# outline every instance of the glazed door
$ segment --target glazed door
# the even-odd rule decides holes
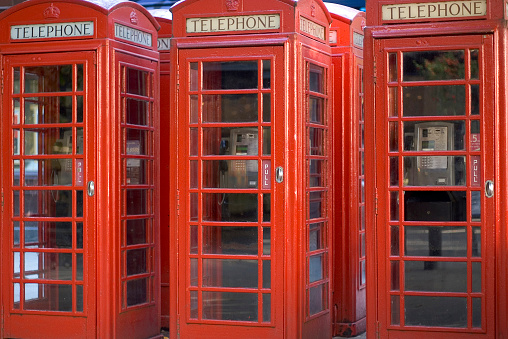
[[[180,75],[180,102],[178,150],[179,161],[178,174],[179,213],[178,234],[179,273],[178,288],[179,333],[181,338],[195,338],[205,333],[208,338],[238,337],[281,338],[283,321],[282,313],[283,259],[283,192],[284,188],[283,169],[284,132],[283,105],[283,93],[282,46],[254,48],[180,51],[179,59]]]
[[[2,337],[43,338],[74,338],[95,337],[95,320],[94,199],[91,191],[87,191],[88,182],[94,180],[94,161],[93,134],[95,101],[94,85],[95,81],[93,52],[20,55],[5,57],[3,67],[3,112],[1,141],[2,157],[2,212],[1,235]]]
[[[487,57],[494,54],[492,35],[452,37],[415,39],[401,39],[379,42],[378,67],[379,76],[377,92],[382,99],[377,103],[376,130],[376,166],[378,195],[376,244],[377,248],[379,329],[381,338],[495,338],[495,305],[494,301],[495,243],[495,193],[492,188],[494,177],[494,95],[495,91],[493,62]]]

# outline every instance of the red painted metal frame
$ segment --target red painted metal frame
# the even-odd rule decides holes
[[[489,249],[485,259],[487,280],[481,283],[488,305],[482,309],[487,320],[485,336],[491,338],[503,338],[508,335],[507,314],[507,288],[505,283],[507,276],[507,233],[506,223],[508,202],[506,198],[507,186],[507,141],[508,135],[506,127],[507,83],[506,73],[507,67],[507,38],[506,29],[502,23],[507,15],[504,1],[487,1],[487,17],[473,20],[434,20],[430,23],[383,23],[379,14],[383,1],[367,1],[366,58],[374,62],[366,64],[367,103],[366,110],[366,135],[375,136],[366,140],[367,193],[367,228],[368,244],[367,248],[368,274],[367,297],[371,302],[367,304],[368,335],[380,338],[405,338],[402,332],[395,332],[389,329],[389,316],[387,311],[390,301],[385,297],[387,280],[390,276],[386,267],[387,252],[386,248],[387,239],[383,229],[386,221],[387,200],[384,195],[388,171],[386,163],[380,157],[387,142],[383,136],[383,115],[386,110],[385,87],[387,69],[386,52],[390,47],[393,52],[415,48],[422,50],[469,47],[479,47],[484,52],[481,67],[483,89],[482,106],[484,117],[484,129],[482,175],[483,180],[492,179],[495,184],[495,194],[491,201],[483,198],[482,210],[487,217],[483,224],[487,231],[481,247]],[[423,327],[409,331],[410,338],[441,338],[450,336],[454,338],[475,338],[484,337],[480,333],[440,332],[431,328]],[[393,1],[390,3],[407,3],[410,1]]]
[[[0,54],[9,56],[10,60],[22,59],[28,57],[36,64],[38,55],[42,53],[53,53],[63,60],[72,55],[83,55],[83,59],[73,57],[69,60],[89,60],[88,95],[87,114],[93,122],[90,126],[90,164],[97,163],[96,167],[87,168],[86,181],[95,181],[96,192],[94,198],[85,197],[95,221],[87,230],[95,242],[95,246],[89,249],[87,259],[90,266],[89,286],[84,287],[93,290],[87,301],[89,318],[85,327],[67,324],[63,321],[66,317],[72,320],[72,316],[41,314],[37,320],[16,328],[11,328],[5,314],[10,311],[4,307],[2,314],[2,331],[0,336],[31,337],[108,337],[160,337],[160,285],[158,200],[159,164],[158,155],[159,133],[154,131],[154,172],[150,177],[153,181],[153,212],[154,218],[151,249],[152,257],[147,264],[153,271],[153,290],[147,294],[152,297],[145,306],[122,309],[121,266],[121,211],[123,207],[121,200],[121,184],[122,168],[120,158],[121,137],[120,66],[122,62],[153,73],[153,98],[159,97],[159,56],[156,47],[158,24],[144,8],[134,3],[121,3],[109,8],[104,8],[88,2],[76,0],[62,1],[44,1],[36,0],[16,5],[0,14]],[[61,40],[56,39],[36,40],[20,43],[10,41],[10,25],[48,23],[42,14],[51,4],[59,9],[60,17],[52,22],[93,21],[95,26],[93,36],[81,39]],[[114,23],[120,23],[151,34],[153,47],[148,48],[115,38]],[[2,305],[11,305],[6,298],[10,293],[11,264],[3,267],[1,286]],[[153,123],[158,127],[159,115],[159,103],[156,99],[152,102]],[[10,142],[6,145],[2,144],[2,171],[6,169]],[[9,231],[5,228],[9,225],[8,213],[2,212],[2,234]],[[11,177],[2,174],[3,191],[12,184],[5,181]],[[2,259],[8,250],[2,242]],[[8,130],[3,120],[2,131]]]
[[[360,207],[365,205],[362,200],[361,181],[362,174],[360,152],[364,150],[361,144],[362,137],[362,105],[364,101],[362,90],[363,60],[363,47],[354,42],[354,35],[363,37],[363,29],[365,25],[365,13],[358,12],[353,16],[349,8],[337,5],[334,9],[337,13],[331,12],[332,20],[331,31],[336,31],[337,41],[331,43],[332,48],[334,96],[333,108],[335,119],[334,124],[334,153],[335,211],[333,243],[334,253],[333,276],[333,310],[332,335],[346,337],[355,336],[366,331],[366,308],[365,275],[362,279],[361,264],[365,265],[365,257],[361,239],[365,236],[365,230],[362,226]]]
[[[236,11],[227,11],[224,1],[189,0],[173,6],[173,48],[171,52],[171,102],[176,104],[172,107],[170,121],[177,124],[172,130],[170,147],[171,153],[177,155],[170,158],[170,225],[176,225],[170,228],[170,267],[180,267],[170,270],[170,337],[192,337],[192,333],[207,333],[209,337],[238,336],[254,337],[268,334],[263,328],[240,324],[222,326],[202,323],[190,324],[186,318],[186,286],[188,263],[184,250],[188,241],[180,223],[185,223],[188,197],[184,183],[189,169],[186,163],[187,151],[180,146],[188,125],[188,105],[185,97],[187,82],[187,61],[226,60],[239,60],[253,56],[273,58],[274,105],[275,129],[272,147],[276,144],[272,171],[278,166],[283,166],[285,174],[283,185],[272,182],[272,189],[278,185],[275,195],[283,194],[283,203],[272,206],[272,211],[281,224],[275,226],[276,232],[272,239],[275,244],[284,244],[279,248],[274,248],[275,272],[282,272],[281,276],[273,277],[272,282],[280,292],[272,301],[274,331],[269,336],[281,338],[331,337],[331,309],[307,319],[305,308],[307,268],[306,260],[307,238],[305,227],[307,209],[304,184],[305,170],[305,142],[303,138],[305,131],[305,101],[303,96],[305,85],[305,61],[316,63],[330,70],[330,50],[327,44],[298,32],[300,13],[324,26],[326,38],[331,19],[322,2],[277,0],[263,2],[244,0]],[[186,34],[185,29],[185,18],[199,16],[228,16],[245,14],[281,13],[281,28],[276,32],[243,32],[228,34]],[[333,197],[328,197],[327,208],[331,217]],[[329,113],[330,123],[329,133],[333,133],[332,115]],[[331,83],[328,79],[327,93],[331,93]],[[273,47],[273,52],[257,52],[266,50]],[[331,113],[330,99],[326,109]],[[327,182],[332,183],[332,177],[328,174]],[[331,278],[331,271],[324,273]],[[332,294],[328,294],[328,304]]]

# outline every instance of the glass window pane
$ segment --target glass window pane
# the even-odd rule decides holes
[[[242,255],[258,255],[258,227],[237,227],[215,226],[203,226],[202,233],[203,253],[206,254]]]
[[[466,186],[466,171],[465,156],[418,156],[416,157],[404,157],[404,186]]]
[[[24,136],[25,137],[24,144],[24,155],[39,155],[62,154],[72,154],[72,143],[73,139],[72,134],[72,128],[43,128],[39,129],[25,129]]]
[[[471,79],[479,79],[479,50],[477,49],[473,49],[471,50],[470,51],[470,69]]]
[[[126,159],[126,185],[143,185],[148,183],[148,174],[149,172],[148,167],[149,161],[142,159]]]
[[[464,85],[441,85],[439,86],[425,86],[403,87],[403,115],[407,117],[412,116],[464,116],[466,111],[465,100],[465,89]]]
[[[83,96],[76,96],[77,114],[76,122],[81,123],[83,122],[84,111],[84,107]]]
[[[271,228],[269,227],[264,227],[263,230],[263,252],[262,254],[266,256],[271,255]]]
[[[324,284],[313,287],[309,289],[309,311],[310,315],[316,314],[326,309],[327,307],[327,284]]]
[[[390,261],[391,278],[390,285],[390,289],[393,291],[399,291],[400,289],[400,265],[399,261]]]
[[[145,273],[147,272],[147,249],[136,249],[134,250],[130,250],[126,251],[126,262],[127,276]]]
[[[326,217],[325,204],[326,193],[321,191],[318,191],[314,192],[310,192],[309,195],[309,219],[313,219],[317,218]]]
[[[389,80],[390,82],[394,82],[397,81],[398,75],[398,68],[397,57],[397,53],[389,53],[388,55],[389,69]]]
[[[258,194],[236,193],[203,193],[202,208],[203,206],[203,220],[206,221],[242,222],[258,222]]]
[[[252,293],[220,292],[206,292],[202,292],[203,313],[202,315],[203,319],[216,320],[233,321],[258,322],[258,293]]]
[[[20,225],[19,221],[13,221],[13,247],[19,247],[20,245]]]
[[[390,231],[391,229],[390,236],[390,249],[391,247],[390,254],[392,256],[399,256],[400,250],[399,251],[400,246],[399,233],[399,226],[390,226]]]
[[[144,130],[140,130],[136,129],[126,128],[126,154],[131,155],[148,155],[148,132]]]
[[[19,124],[21,123],[20,116],[20,99],[13,99],[13,124]]]
[[[325,109],[325,100],[326,99],[317,97],[311,96],[309,96],[309,121],[312,123],[320,124],[324,124],[324,123],[325,115],[324,117]]]
[[[58,280],[65,280],[69,281],[72,280],[72,273],[73,269],[72,260],[72,253],[51,253],[27,252],[24,255],[24,270],[23,275],[25,279],[35,279]]]
[[[400,325],[400,296],[398,295],[392,295],[390,296],[391,304],[391,324],[394,325]]]
[[[139,189],[126,189],[126,215],[137,215],[145,214],[149,211],[147,207],[148,197],[147,190]]]
[[[258,188],[258,160],[214,160],[212,161],[203,161],[203,188]]]
[[[407,296],[405,298],[405,324],[409,326],[433,326],[459,328],[463,328],[467,327],[467,298],[457,297],[418,296]]]
[[[24,290],[25,294],[24,299],[24,309],[27,310],[51,311],[72,312],[72,302],[73,298],[72,291],[72,285],[50,284],[26,283],[28,284],[24,284]]]
[[[262,280],[262,288],[266,289],[270,289],[271,287],[271,261],[269,260],[263,260],[262,263],[262,269],[263,273]]]
[[[19,129],[13,129],[13,145],[12,154],[15,155],[19,155],[21,150],[21,141],[20,137],[21,133]],[[26,134],[25,137],[26,139]],[[35,142],[37,142],[36,140]]]
[[[199,274],[198,259],[192,258],[190,260],[190,286],[197,287],[199,282]]]
[[[198,226],[194,225],[190,226],[190,254],[198,254]]]
[[[325,232],[325,224],[323,223],[314,223],[309,225],[309,251],[314,251],[319,250],[324,248],[325,244],[325,238],[324,240]]]
[[[149,88],[148,90],[149,83],[148,72],[130,68],[126,68],[126,80],[127,84],[126,91],[127,93],[134,94],[142,96],[149,96]]]
[[[312,64],[310,64],[309,73],[309,90],[313,92],[322,93],[324,93],[325,80],[324,76],[325,69],[316,65]]]
[[[270,322],[271,320],[271,294],[267,293],[265,294],[263,294],[263,322]]]
[[[189,131],[190,134],[189,139],[189,143],[190,147],[189,154],[191,156],[196,156],[198,155],[199,143],[199,132],[197,128],[190,128]],[[221,144],[221,149],[222,147],[222,141]]]
[[[126,220],[126,246],[141,244],[145,244],[147,241],[147,223],[148,219],[132,219],[130,220]]]
[[[76,64],[77,70],[77,86],[76,90],[79,91],[83,91],[84,85],[84,68],[83,64],[78,64],[77,66]]]
[[[481,257],[481,246],[482,248],[481,241],[481,228],[479,227],[472,227],[472,256],[475,257]]]
[[[62,185],[67,186],[72,185],[72,159],[62,159],[40,160],[35,159],[31,160],[27,160],[23,161],[25,166],[24,171],[24,186],[49,186]]]
[[[270,193],[266,193],[264,194],[263,195],[263,222],[270,222],[271,220],[271,195]]]
[[[477,191],[473,191],[472,193],[471,191],[471,219],[473,222],[477,222],[481,221],[481,192]]]
[[[189,188],[193,189],[197,189],[200,181],[199,180],[199,162],[195,160],[191,160],[189,163]]]
[[[263,155],[271,155],[271,127],[263,127]]]
[[[481,293],[482,291],[482,263],[480,262],[472,262],[472,292],[475,293]]]
[[[79,312],[83,312],[83,285],[77,285],[76,288],[76,311]]]
[[[13,186],[19,186],[20,182],[20,160],[14,160],[13,163]],[[25,177],[26,175],[26,169],[25,171]]]
[[[318,160],[310,159],[309,162],[309,176],[308,181],[309,179],[308,187],[321,187],[325,186],[325,184],[326,162],[323,160]]]
[[[394,117],[398,116],[398,106],[399,108],[398,101],[398,88],[396,87],[389,87],[388,92],[389,97],[388,98],[389,112],[388,112],[390,117]]]
[[[140,304],[147,302],[148,298],[147,291],[148,279],[137,279],[135,280],[131,280],[126,283],[127,302],[127,306],[132,306]]]
[[[79,222],[77,223],[76,224],[76,248],[79,249],[83,249],[83,223]]]
[[[221,122],[258,122],[258,94],[224,94],[220,95],[216,95],[203,95],[202,100],[202,118],[204,123]]]
[[[262,60],[263,70],[263,89],[269,89],[271,86],[271,60]]]
[[[324,155],[325,149],[324,145],[325,143],[325,133],[324,129],[320,128],[315,128],[312,127],[308,128],[308,146],[309,148],[307,152],[308,155]]]
[[[14,67],[13,70],[13,93],[15,94],[19,94],[20,92],[20,68],[18,67]]]
[[[456,150],[465,150],[465,120],[460,120],[458,121],[434,121],[430,122],[420,121],[408,121],[404,122],[404,151],[433,151]]]
[[[467,221],[467,200],[465,191],[406,191],[404,194],[404,206],[405,204],[404,216],[406,221]]]
[[[252,260],[220,259],[203,259],[203,286],[208,287],[219,287],[242,288],[258,288],[258,260]]]
[[[464,50],[454,50],[452,51],[430,51],[408,52],[403,53],[403,81],[419,81],[442,80],[465,79],[465,55]]]
[[[198,292],[196,291],[190,291],[190,318],[193,319],[197,319],[198,317],[198,308],[199,304],[198,297]]]
[[[262,96],[263,104],[263,108],[262,106],[263,112],[263,122],[271,122],[271,94],[269,93],[264,93]]]
[[[259,147],[258,142],[258,128],[242,127],[234,128],[224,127],[222,128],[203,128],[203,155],[258,155],[258,151]]]
[[[391,157],[389,158],[390,170],[390,186],[398,186],[399,184],[399,158],[397,157]]]
[[[481,328],[482,326],[482,299],[480,298],[473,298],[472,301],[473,314],[472,319],[472,324],[474,328]]]
[[[57,65],[53,66],[47,66],[25,67],[25,93],[61,92],[68,92],[72,91],[72,65]]]
[[[196,62],[192,62],[189,66],[189,81],[190,91],[197,91],[199,87],[199,82],[198,63]]]
[[[471,115],[479,115],[480,113],[480,86],[478,85],[471,85]]]
[[[467,292],[467,262],[425,261],[404,261],[405,287],[406,291],[421,291],[444,292]]]
[[[72,247],[73,233],[71,222],[54,222],[32,221],[33,222],[24,221],[24,244],[25,248],[60,248],[71,249]]]
[[[27,217],[72,217],[72,191],[68,190],[48,190],[44,191],[24,191],[24,215]]]
[[[398,221],[399,219],[399,196],[398,192],[390,192],[390,220],[394,221]]]
[[[148,124],[148,119],[149,107],[147,101],[128,98],[126,100],[126,123],[129,124],[147,126]]]
[[[389,136],[390,152],[397,152],[399,151],[398,146],[399,142],[398,127],[398,122],[390,122],[389,125]]]
[[[309,283],[312,283],[320,280],[324,278],[324,272],[323,268],[325,257],[324,259],[324,254],[319,254],[321,255],[317,255],[311,256],[309,258]]]
[[[200,112],[199,101],[199,96],[197,95],[190,95],[189,98],[189,104],[190,114],[189,112],[190,119],[190,123],[193,124],[199,123],[198,122]]]
[[[203,89],[211,90],[216,89],[258,89],[258,61],[234,61],[232,62],[209,62],[203,63]]]
[[[465,227],[446,227],[440,226],[436,227],[426,226],[405,226],[405,256],[429,256],[452,257],[467,257],[467,233]]]

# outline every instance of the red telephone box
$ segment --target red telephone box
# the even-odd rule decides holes
[[[274,0],[262,1],[186,0],[173,6],[173,48],[171,52],[171,121],[177,124],[171,128],[170,224],[171,228],[171,289],[176,297],[171,299],[170,335],[174,338],[195,338],[205,333],[208,338],[331,338],[331,239],[333,194],[331,169],[332,143],[331,85],[330,80],[331,59],[328,39],[330,16],[321,0]]]
[[[508,336],[507,313],[507,159],[506,100],[507,80],[506,27],[507,9],[505,1],[374,1],[367,1],[366,58],[374,62],[366,63],[366,136],[367,201],[368,283],[368,335],[384,338],[504,338]]]
[[[33,1],[21,3],[0,14],[0,51],[2,68],[1,173],[1,277],[0,281],[2,338],[145,338],[158,336],[160,332],[159,213],[158,127],[159,60],[156,44],[158,24],[145,9],[134,3],[118,2],[104,7],[87,1]]]
[[[165,329],[169,329],[170,303],[170,267],[169,263],[170,243],[170,219],[169,221],[170,207],[169,201],[170,194],[169,190],[170,174],[169,166],[170,162],[169,129],[165,129],[160,136],[160,187],[165,188],[160,190],[160,238],[161,254],[160,258],[161,262],[161,326]],[[164,93],[160,98],[160,126],[171,126],[170,117],[171,98],[169,94],[170,88],[170,41],[172,34],[172,13],[167,9],[155,9],[149,11],[157,21],[161,27],[158,33],[158,42],[157,44],[160,55],[160,93]]]
[[[332,18],[329,41],[332,47],[333,77],[333,109],[335,118],[334,123],[334,192],[335,196],[334,207],[333,254],[333,335],[353,336],[366,331],[366,295],[365,291],[366,277],[365,252],[365,182],[364,159],[364,114],[363,28],[365,24],[365,13],[342,5],[326,3]]]

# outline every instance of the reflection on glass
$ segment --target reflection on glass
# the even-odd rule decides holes
[[[148,213],[147,207],[148,197],[148,190],[144,189],[126,189],[126,215],[139,215]]]
[[[471,85],[471,115],[479,115],[480,113],[480,89],[479,85]]]
[[[25,67],[25,93],[36,93],[59,92],[68,92],[72,91],[72,65],[53,65],[51,66],[47,66]]]
[[[391,308],[391,324],[394,325],[400,325],[400,296],[398,295],[392,295],[390,296]]]
[[[393,291],[398,291],[400,288],[400,266],[399,261],[390,261],[391,280],[390,285],[390,289]]]
[[[13,99],[13,124],[19,124],[21,123],[20,116],[20,99]]]
[[[271,155],[271,127],[263,127],[263,155]]]
[[[328,285],[324,284],[309,288],[309,314],[311,315],[316,314],[322,311],[328,307],[327,290],[326,286]]]
[[[132,94],[143,96],[149,96],[149,74],[148,72],[131,68],[126,68],[126,92]]]
[[[481,249],[482,245],[481,244],[481,228],[479,227],[472,227],[472,256],[475,257],[481,257],[482,254]]]
[[[203,188],[258,188],[258,160],[214,160],[212,161],[203,161]]]
[[[324,98],[315,97],[313,96],[309,96],[309,121],[312,123],[320,124],[324,124],[325,100]]]
[[[390,171],[390,186],[398,186],[399,184],[399,167],[398,162],[399,164],[399,158],[397,157],[389,157]]]
[[[433,326],[459,328],[463,328],[467,327],[467,298],[463,297],[449,297],[427,296],[413,296],[405,295],[405,324],[409,326]]]
[[[323,238],[325,234],[324,225],[324,223],[313,223],[309,225],[309,251],[315,251],[323,248],[323,247],[325,243]]]
[[[404,191],[404,207],[405,205],[404,215],[406,221],[467,221],[467,196],[465,191]]]
[[[398,150],[398,142],[399,138],[398,131],[398,123],[396,122],[390,122],[389,125],[389,136],[390,152],[397,152]]]
[[[50,311],[63,311],[68,312],[72,311],[72,302],[73,298],[72,289],[72,285],[28,283],[24,285],[25,296],[24,299],[24,309],[27,310]]]
[[[148,166],[152,163],[147,160],[141,159],[133,159],[129,158],[125,160],[126,168],[126,185],[141,185],[149,183],[147,177],[149,172]]]
[[[264,227],[263,230],[263,255],[267,256],[271,254],[271,228],[269,227]]]
[[[147,292],[147,287],[148,283],[147,279],[137,279],[133,280],[127,281],[126,285],[127,299],[127,306],[132,306],[140,304],[147,302],[148,297]]]
[[[465,55],[464,50],[453,50],[451,51],[429,51],[407,52],[403,53],[403,81],[420,81],[443,80],[465,79]]]
[[[20,225],[19,221],[13,221],[13,247],[19,247],[20,243]]]
[[[466,186],[466,171],[465,156],[418,156],[416,157],[404,157],[404,186]]]
[[[127,276],[130,276],[138,274],[147,273],[147,249],[134,249],[132,250],[126,250],[126,256]]]
[[[23,275],[25,279],[35,279],[58,280],[72,280],[72,274],[73,270],[72,257],[72,253],[51,253],[29,252],[24,252],[24,270]]]
[[[482,290],[482,263],[480,262],[472,262],[472,292],[475,293],[480,293]]]
[[[392,256],[399,256],[400,251],[399,250],[399,226],[390,226],[390,249],[391,247],[390,254]]]
[[[263,70],[263,89],[269,89],[271,86],[271,60],[262,60]]]
[[[191,225],[190,228],[190,239],[189,237],[190,243],[190,254],[198,254],[198,226],[194,225]]]
[[[19,216],[20,212],[20,191],[13,191],[13,216]]]
[[[72,122],[72,96],[61,96],[59,97],[38,97],[26,98],[25,101],[24,120],[25,124],[59,123],[68,123]]]
[[[13,70],[13,94],[19,94],[20,92],[20,68],[18,67],[14,67]]]
[[[390,53],[388,54],[389,72],[389,82],[393,82],[397,81],[398,75],[397,55],[397,53]]]
[[[359,216],[360,222],[359,224],[360,230],[365,230],[365,206],[363,205],[359,207]]]
[[[145,126],[148,125],[149,104],[148,101],[128,98],[126,100],[126,123],[128,124]]]
[[[198,299],[198,292],[196,291],[190,291],[190,318],[193,319],[197,319],[198,317],[198,308],[199,304]]]
[[[403,87],[403,114],[405,117],[414,116],[464,116],[466,111],[465,102],[465,89],[464,85],[441,85],[439,86],[427,86]]]
[[[195,160],[191,160],[189,163],[189,188],[193,189],[197,189],[198,188],[199,178],[199,168],[198,166],[199,162]]]
[[[199,87],[199,82],[198,63],[196,62],[192,62],[189,66],[189,81],[190,91],[197,91]]]
[[[263,260],[262,263],[262,275],[263,273],[262,280],[262,288],[268,289],[271,288],[271,261],[269,260]]]
[[[481,221],[481,192],[477,191],[472,191],[471,194],[471,215],[472,221],[476,222]]]
[[[20,131],[19,129],[13,129],[13,155],[19,155],[21,150],[21,146]],[[26,139],[26,134],[25,137]]]
[[[313,92],[320,93],[324,93],[324,72],[325,72],[324,68],[318,66],[313,64],[310,64],[309,71],[309,90]]]
[[[202,118],[204,123],[221,122],[258,122],[258,94],[218,94],[216,95],[202,95]]]
[[[422,291],[445,292],[467,292],[467,264],[466,262],[420,261],[407,261],[404,263],[405,271],[405,289],[409,291]]]
[[[308,187],[321,187],[325,186],[324,177],[325,179],[325,162],[324,160],[320,160],[310,159],[309,162],[309,174],[308,181],[309,179]]]
[[[203,319],[212,320],[237,321],[254,322],[258,322],[258,293],[224,292],[212,292],[202,291],[202,315]]]
[[[202,233],[203,253],[206,254],[242,255],[258,255],[258,227],[237,227],[215,226],[203,226]]]
[[[314,255],[309,257],[309,283],[315,282],[320,280],[323,279],[323,264],[324,259],[325,259],[323,254],[319,254],[321,255]]]
[[[83,254],[81,253],[77,253],[76,256],[76,280],[79,281],[83,281]]]
[[[481,298],[473,298],[472,301],[473,314],[472,315],[472,326],[475,328],[481,328],[482,326],[482,302]]]
[[[25,248],[58,248],[71,249],[73,246],[73,237],[72,222],[54,222],[32,221],[31,222],[25,221],[24,224],[24,244]]]
[[[390,192],[390,220],[394,221],[398,221],[399,219],[399,196],[398,192],[394,191],[396,192]]]
[[[321,218],[321,217],[325,216],[325,210],[324,212],[325,204],[325,192],[320,191],[316,191],[314,192],[310,192],[309,195],[309,219]]]
[[[19,186],[20,182],[20,160],[14,160],[13,163],[13,186]]]
[[[199,132],[197,128],[190,128],[189,131],[190,134],[189,139],[190,139],[189,146],[190,147],[189,154],[191,156],[196,156],[198,155],[199,143]]]
[[[270,322],[271,320],[271,294],[267,293],[263,294],[263,301],[262,299],[263,305],[263,322]]]
[[[467,257],[467,233],[465,227],[453,226],[439,226],[435,227],[431,226],[405,226],[405,256],[428,256],[451,257]]]
[[[24,217],[72,217],[72,191],[68,190],[51,190],[37,191],[24,191]]]
[[[265,93],[262,95],[263,105],[263,122],[271,122],[271,94],[269,93]]]
[[[84,68],[83,64],[79,64],[75,67],[77,67],[77,86],[76,90],[79,91],[83,91],[84,85]]]
[[[199,115],[199,99],[198,95],[190,95],[189,98],[189,107],[190,111],[189,115],[191,124],[195,124],[198,123]]]
[[[72,128],[42,128],[40,129],[25,129],[24,134],[24,155],[39,155],[62,154],[72,154]]]
[[[197,221],[198,219],[198,208],[199,204],[198,201],[199,195],[196,193],[190,193],[189,196],[189,202],[190,216],[190,220],[193,221]]]
[[[208,287],[221,287],[244,288],[258,288],[258,264],[257,260],[220,259],[203,259],[203,286]]]
[[[126,155],[148,155],[148,131],[141,130],[129,128],[126,128]]]
[[[471,50],[470,51],[470,73],[471,79],[479,79],[479,50],[477,49],[473,49]]]
[[[198,263],[198,259],[192,258],[190,260],[190,286],[196,287],[198,286],[199,272]]]
[[[133,219],[129,220],[126,220],[126,246],[141,244],[145,244],[147,240],[147,225],[148,219]]]
[[[64,186],[72,184],[72,159],[64,159],[39,160],[37,159],[24,161],[24,186],[49,186],[62,185]]]
[[[203,63],[203,89],[211,90],[218,89],[258,89],[258,61],[234,61],[232,62],[207,62]]]
[[[324,144],[324,137],[325,131],[321,128],[317,128],[309,127],[308,130],[308,136],[309,140],[308,141],[309,149],[307,153],[309,155],[325,155],[324,153],[325,149]]]
[[[236,193],[203,193],[202,201],[203,219],[204,221],[245,222],[258,222],[258,194]]]
[[[398,88],[396,87],[389,87],[388,91],[389,99],[388,97],[389,112],[388,112],[390,117],[394,117],[398,116]]]

